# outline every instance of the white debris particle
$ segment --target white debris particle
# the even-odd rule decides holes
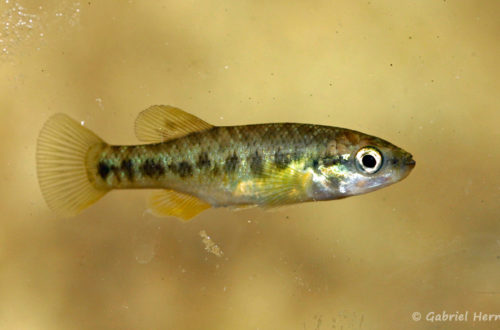
[[[155,247],[153,242],[141,242],[135,246],[134,251],[136,261],[140,264],[147,264],[152,261],[155,255]]]
[[[85,125],[85,121],[82,120],[80,123],[82,127],[83,126]]]
[[[98,97],[98,98],[95,99],[95,101],[96,101],[98,105],[101,110],[104,109],[103,102],[103,100],[102,99]]]
[[[202,237],[202,241],[205,246],[205,250],[217,256],[217,257],[221,257],[223,254],[223,252],[217,244],[213,242],[211,238],[207,234],[205,230],[203,230],[199,232],[200,237]]]

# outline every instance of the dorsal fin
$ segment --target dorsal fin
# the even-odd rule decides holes
[[[138,139],[145,142],[154,143],[162,142],[184,136],[190,133],[206,130],[213,126],[195,116],[174,107],[163,105],[154,105],[143,111],[138,116],[135,123],[135,132]]]

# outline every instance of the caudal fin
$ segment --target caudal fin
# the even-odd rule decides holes
[[[98,136],[69,117],[63,114],[56,114],[47,120],[40,133],[38,139],[36,157],[38,179],[42,193],[50,209],[62,215],[67,216],[75,215],[101,198],[108,191],[96,189],[93,184],[89,181],[87,173],[87,153],[92,145],[105,143]]]

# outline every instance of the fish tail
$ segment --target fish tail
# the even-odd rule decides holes
[[[99,189],[90,181],[88,173],[88,151],[97,145],[107,145],[98,136],[69,117],[63,114],[56,114],[47,120],[38,137],[36,156],[38,178],[42,194],[50,209],[62,215],[67,216],[75,215],[95,202],[108,192],[109,190]]]

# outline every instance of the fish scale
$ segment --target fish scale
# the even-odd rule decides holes
[[[382,139],[349,129],[321,125],[290,123],[279,123],[216,127],[178,109],[166,106],[153,106],[140,114],[136,123],[136,136],[150,144],[124,146],[107,144],[85,128],[63,115],[57,115],[46,123],[40,135],[37,156],[39,177],[42,190],[50,206],[68,211],[63,202],[81,207],[93,202],[111,189],[163,189],[163,193],[154,195],[151,207],[158,214],[188,218],[211,206],[233,206],[237,207],[256,206],[276,206],[309,201],[335,199],[372,191],[398,181],[407,176],[415,164],[410,154]],[[61,165],[51,165],[51,161],[57,160],[59,164],[73,161],[79,157],[83,158],[79,164],[84,167],[84,174],[75,172],[89,185],[75,186],[71,190],[55,189],[51,183],[64,174]],[[79,155],[71,155],[70,148],[61,148],[57,138],[67,140],[72,131],[81,137]],[[58,196],[58,200],[48,199],[49,195]]]

